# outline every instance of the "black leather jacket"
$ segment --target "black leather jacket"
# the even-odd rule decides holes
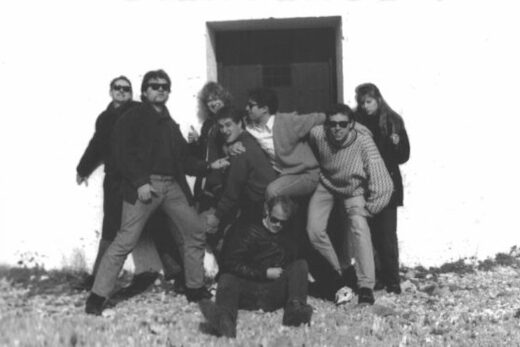
[[[223,266],[223,272],[233,274],[243,278],[255,280],[266,280],[266,269],[273,267],[284,267],[296,259],[295,255],[296,253],[289,245],[288,234],[282,230],[280,233],[274,234],[262,225],[256,224],[249,224],[238,226],[236,230],[230,234],[225,243]]]

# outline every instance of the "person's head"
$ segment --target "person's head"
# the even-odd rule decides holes
[[[354,113],[348,105],[342,104],[333,104],[326,112],[326,120],[324,125],[327,133],[327,137],[335,143],[340,144],[344,142],[347,138],[350,132],[354,126],[355,120]]]
[[[232,101],[232,97],[230,92],[220,84],[216,82],[208,82],[202,88],[198,95],[199,104],[204,110],[206,115],[214,115],[222,108],[230,105]]]
[[[171,85],[171,81],[169,77],[165,71],[161,69],[149,71],[144,75],[143,80],[141,86],[141,100],[144,102],[149,102],[155,104],[165,104],[168,99],[170,91]]]
[[[380,108],[386,104],[377,86],[372,83],[365,83],[356,87],[355,91],[357,104],[359,109],[363,112],[370,116],[375,115]]]
[[[246,105],[246,110],[248,113],[249,120],[253,122],[258,122],[262,119],[270,116],[278,111],[278,98],[276,94],[273,90],[265,88],[257,88],[250,91],[248,95],[248,101]]]
[[[289,196],[276,196],[267,200],[265,204],[265,215],[263,223],[266,228],[271,232],[276,234],[282,230],[289,220],[293,214],[295,210],[296,206]]]
[[[232,143],[236,141],[238,137],[243,131],[243,113],[234,107],[228,106],[223,108],[222,108],[217,112],[216,117],[220,133],[224,136],[226,143]]]
[[[132,86],[130,80],[125,76],[121,75],[113,79],[110,83],[110,92],[109,92],[115,107],[118,107],[132,100]]]

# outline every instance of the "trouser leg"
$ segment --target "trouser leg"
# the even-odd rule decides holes
[[[314,170],[295,175],[281,175],[267,186],[266,191],[266,200],[275,196],[284,196],[297,197],[309,195],[313,193],[319,181],[319,170]]]
[[[121,191],[121,180],[120,176],[106,173],[103,184],[103,212],[102,233],[101,238],[108,241],[113,241],[116,236],[118,230],[120,229],[121,225],[122,208],[123,202]]]
[[[203,223],[194,208],[190,206],[180,186],[175,182],[169,182],[167,186],[165,198],[161,206],[170,219],[171,222],[175,224],[177,230],[171,230],[172,234],[176,236],[178,230],[182,237],[183,247],[183,255],[186,284],[187,288],[199,288],[203,286],[204,275],[203,262],[205,247],[205,232]]]
[[[371,223],[371,230],[374,246],[379,256],[380,268],[380,273],[381,279],[385,285],[399,284],[399,258],[397,234],[397,207],[387,207],[374,217]]]
[[[348,223],[347,223],[349,232],[351,235],[353,254],[356,262],[355,267],[358,280],[358,286],[373,289],[375,282],[375,272],[374,259],[370,231],[367,220],[368,213],[365,209],[365,199],[361,196],[344,200],[344,204]]]
[[[305,260],[299,259],[289,265],[284,271],[287,277],[287,281],[288,301],[297,300],[302,303],[306,303],[308,294],[308,265]]]
[[[92,275],[95,277],[98,271],[101,260],[112,242],[111,240],[106,240],[102,238],[101,238],[99,242],[99,244],[96,258],[94,264]]]
[[[160,203],[160,198],[153,198],[151,202],[145,204],[138,199],[133,205],[127,202],[123,202],[123,209],[121,229],[118,232],[114,240],[107,250],[101,261],[95,280],[93,287],[92,292],[103,297],[108,297],[114,287],[118,275],[125,261],[127,256],[136,246],[145,224],[150,215],[157,207]]]
[[[334,203],[334,196],[320,183],[316,189],[309,203],[307,225],[307,231],[311,245],[322,255],[337,273],[341,273],[341,269],[337,255],[327,233],[327,222]]]
[[[243,280],[234,275],[227,273],[220,275],[218,282],[216,297],[215,301],[218,306],[224,309],[230,313],[232,317],[232,319],[236,322],[237,315],[239,306],[240,294],[241,289]]]

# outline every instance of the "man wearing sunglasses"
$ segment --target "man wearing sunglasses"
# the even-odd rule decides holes
[[[371,136],[366,133],[357,130],[353,111],[345,104],[336,104],[327,112],[325,124],[311,130],[310,141],[321,167],[320,181],[309,203],[308,212],[307,231],[312,245],[327,261],[334,268],[337,278],[337,283],[342,283],[342,275],[346,269],[342,269],[338,257],[327,233],[327,222],[335,201],[340,201],[343,205],[346,217],[349,245],[355,260],[355,271],[357,276],[358,304],[374,304],[373,290],[375,282],[375,271],[371,237],[367,219],[381,211],[389,202],[393,189],[393,183],[383,161]]]
[[[120,226],[122,202],[120,191],[121,176],[117,171],[111,148],[114,135],[114,125],[124,112],[140,104],[132,100],[132,88],[130,80],[124,76],[118,76],[110,82],[109,94],[112,99],[107,108],[98,117],[95,124],[95,132],[79,162],[76,169],[77,173],[76,180],[78,185],[84,184],[88,187],[88,178],[100,164],[104,164],[105,175],[103,185],[103,214],[102,231],[92,276],[89,276],[83,284],[86,289],[90,290],[101,259],[107,249],[114,238]]]
[[[187,144],[181,133],[178,125],[171,117],[166,106],[169,97],[171,84],[169,76],[162,70],[156,70],[145,73],[141,87],[142,104],[126,113],[116,125],[116,141],[115,152],[117,163],[123,177],[122,188],[124,202],[120,229],[101,261],[91,293],[86,302],[86,313],[100,315],[105,301],[114,288],[115,282],[127,256],[136,245],[146,222],[153,212],[159,208],[165,212],[172,226],[170,230],[182,253],[187,297],[188,301],[198,301],[211,296],[204,286],[203,260],[205,245],[205,226],[192,205],[192,196],[184,174],[206,174],[208,170],[225,168],[229,163],[225,160],[219,159],[211,163],[198,160],[188,155]]]
[[[296,258],[295,251],[292,247],[294,243],[283,229],[294,211],[295,206],[291,199],[285,196],[277,196],[266,201],[263,220],[247,224],[242,224],[232,238],[226,241],[224,253],[223,268],[218,283],[215,303],[210,300],[200,300],[199,305],[204,316],[215,334],[219,336],[236,337],[236,329],[238,309],[256,310],[261,309],[268,312],[284,307],[282,324],[288,326],[297,326],[310,323],[313,308],[307,304],[308,280],[308,269],[306,261]]]

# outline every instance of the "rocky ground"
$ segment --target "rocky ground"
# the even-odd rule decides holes
[[[209,334],[196,304],[188,304],[184,296],[177,296],[171,289],[173,284],[160,278],[145,292],[105,310],[102,318],[84,314],[84,305],[87,293],[74,288],[85,274],[68,271],[46,271],[40,268],[0,268],[0,346],[7,346],[290,346],[516,346],[520,346],[520,257],[515,248],[509,254],[502,254],[482,262],[464,260],[429,269],[420,267],[402,270],[402,295],[393,295],[382,291],[376,292],[376,305],[361,308],[354,301],[338,308],[331,302],[315,298],[308,300],[314,308],[312,325],[298,328],[281,327],[282,311],[271,313],[240,311],[237,339],[217,338]],[[128,283],[128,276],[122,276],[121,285]]]

